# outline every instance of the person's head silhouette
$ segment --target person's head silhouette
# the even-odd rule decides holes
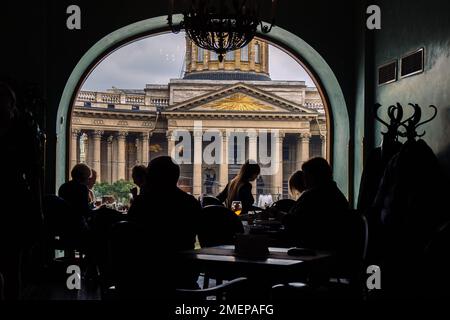
[[[304,173],[305,181],[306,188],[308,189],[320,187],[327,184],[333,180],[331,167],[325,159],[320,157],[315,158],[311,159],[306,162],[302,165],[302,169]]]
[[[180,174],[180,169],[179,165],[175,163],[171,157],[167,156],[162,156],[151,160],[147,168],[147,176],[146,183],[148,187],[154,189],[167,188],[171,188],[176,187]]]
[[[298,170],[290,177],[288,185],[289,185],[289,190],[292,196],[296,198],[303,193],[306,189],[304,174],[304,172],[300,170]]]
[[[132,172],[132,177],[134,184],[141,188],[142,187],[145,185],[146,178],[147,172],[147,168],[143,165],[137,165],[133,167]]]
[[[90,178],[92,173],[90,167],[85,164],[80,163],[74,166],[71,172],[71,176],[73,180],[79,183],[83,184],[87,186],[89,182],[89,178]]]
[[[238,176],[238,180],[244,182],[251,182],[255,180],[256,180],[260,173],[260,167],[258,164],[247,160],[242,166],[239,172]]]

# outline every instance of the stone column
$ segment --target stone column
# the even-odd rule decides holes
[[[120,180],[125,180],[126,176],[126,136],[129,134],[126,132],[119,132],[118,135],[118,146],[117,159],[118,157],[117,164],[117,179]]]
[[[258,136],[256,132],[250,132],[248,133],[249,141],[248,158],[251,163],[258,163],[257,154],[257,138]],[[251,184],[252,184],[252,193],[255,199],[256,199],[257,188],[257,184],[255,179]]]
[[[310,151],[309,153],[310,147],[310,142],[311,134],[309,133],[304,133],[300,134],[301,156],[300,158],[301,160],[301,164],[302,164],[310,159]]]
[[[325,159],[327,159],[327,138],[326,134],[320,136],[321,140],[322,153],[322,157]]]
[[[146,166],[148,166],[149,160],[149,141],[150,137],[149,133],[142,133],[142,164]]]
[[[80,134],[80,130],[76,129],[72,129],[71,144],[71,167],[68,169],[71,170],[78,162],[78,142]]]
[[[257,162],[257,137],[258,137],[256,132],[250,132],[248,133],[249,141],[249,155],[248,159],[254,161],[256,164]]]
[[[113,136],[108,136],[107,141],[107,181],[108,183],[112,183],[113,181],[113,164],[114,166],[113,159]]]
[[[283,148],[284,132],[278,132],[274,134],[274,138],[272,141],[275,143],[274,152],[272,159],[274,162],[275,169],[274,174],[272,178],[273,183],[272,184],[273,191],[272,192],[275,196],[279,195],[281,200],[283,192]]]
[[[196,198],[202,194],[202,149],[203,133],[200,131],[194,131],[194,154],[193,177],[193,194]]]
[[[112,182],[114,182],[118,180],[118,142],[117,135],[112,136],[113,139],[112,144]]]
[[[141,137],[138,135],[135,140],[136,152],[136,163],[137,165],[141,165],[142,163],[142,146]]]
[[[220,167],[219,172],[220,170],[220,190],[223,190],[226,186],[228,182],[228,173],[229,141],[229,133],[225,131],[221,131],[222,138],[221,142],[222,150]]]
[[[87,132],[86,135],[87,151],[86,164],[91,167],[93,167],[93,157],[94,149],[93,136],[92,132]]]
[[[301,170],[301,165],[305,162],[310,159],[309,149],[311,134],[309,133],[300,133],[298,136],[297,150],[296,155],[297,170]]]
[[[97,131],[99,130],[93,132],[93,158],[92,169],[94,169],[97,173],[97,182],[100,183],[101,181],[101,141],[102,135],[105,133],[102,131]]]
[[[252,41],[248,44],[249,56],[250,69],[253,70],[255,69],[255,43],[256,42]]]

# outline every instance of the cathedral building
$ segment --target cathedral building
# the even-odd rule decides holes
[[[327,156],[327,123],[322,98],[316,88],[306,86],[304,81],[285,81],[271,80],[269,70],[269,44],[259,39],[254,39],[248,46],[227,54],[221,63],[215,53],[203,50],[186,39],[185,71],[182,79],[170,79],[167,85],[148,84],[142,89],[112,89],[105,92],[79,91],[73,107],[70,152],[71,167],[80,162],[86,163],[98,172],[98,180],[110,183],[122,179],[131,181],[131,169],[138,164],[146,164],[153,158],[163,155],[171,155],[181,166],[180,187],[196,196],[218,193],[238,171],[243,162],[250,160],[258,161],[263,168],[272,167],[276,170],[263,170],[254,188],[255,194],[270,194],[276,198],[288,196],[287,182],[291,174],[300,168],[303,162],[314,156]],[[204,158],[208,153],[215,161]]]

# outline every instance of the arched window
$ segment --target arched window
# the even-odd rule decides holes
[[[260,55],[261,55],[260,45],[261,44],[257,43],[255,45],[255,63],[261,63],[261,59]]]
[[[267,157],[275,156],[275,151],[280,159],[279,152],[282,150],[283,168],[281,178],[273,179],[273,174],[266,174],[265,181],[265,187],[267,193],[271,193],[280,194],[283,189],[283,195],[287,196],[287,192],[288,180],[286,179],[297,167],[299,160],[303,161],[301,157],[299,159],[298,146],[304,146],[306,149],[306,144],[309,143],[308,153],[311,157],[326,153],[331,153],[332,158],[339,167],[339,171],[336,179],[343,184],[345,188],[349,174],[345,170],[345,163],[343,163],[339,153],[333,152],[332,144],[334,141],[332,131],[325,139],[321,139],[317,134],[308,138],[304,138],[298,134],[297,129],[290,132],[284,132],[282,140],[273,139],[278,144],[272,148],[272,140],[270,135],[270,131],[266,133],[267,138],[265,144],[267,151]],[[129,178],[129,172],[132,166],[137,162],[142,162],[148,158],[149,154],[145,153],[143,141],[141,134],[132,134],[127,138],[123,135],[117,135],[125,124],[117,124],[118,129],[108,128],[112,132],[108,132],[108,141],[101,141],[101,157],[94,163],[98,164],[100,161],[100,175],[103,182],[113,183],[119,179]],[[137,95],[132,91],[126,94],[126,103],[122,108],[120,102],[116,101],[118,99],[117,94],[106,92],[80,91],[75,100],[71,99],[67,101],[61,101],[61,107],[63,108],[71,103],[69,107],[77,111],[78,117],[83,112],[89,113],[89,110],[83,106],[83,102],[101,103],[104,107],[110,99],[117,109],[109,110],[109,112],[121,112],[121,109],[129,108],[129,104],[135,104],[141,110],[135,110],[135,112],[145,111],[148,104],[154,105],[153,101],[147,101],[150,99],[144,99],[138,101]],[[66,178],[68,170],[68,158],[71,164],[80,162],[82,158],[86,160],[87,145],[80,142],[79,132],[85,130],[90,130],[90,128],[83,127],[84,122],[78,123],[74,117],[74,121],[68,122],[76,131],[68,131],[67,125],[65,130],[60,130],[61,134],[65,135],[67,131],[71,133],[77,133],[64,138],[65,143],[69,143],[57,146],[62,150],[68,150],[69,154],[68,156],[58,158],[57,161],[63,161],[64,166],[63,170],[58,169],[57,173],[58,177],[57,183]],[[248,61],[254,59],[252,62],[261,64],[268,61],[268,48],[262,39],[257,41],[251,43],[251,47],[245,47],[241,49],[241,54],[239,60],[247,62],[243,64],[248,68]],[[229,161],[229,174],[232,178],[239,170],[241,162],[239,158],[245,158],[250,156],[250,152],[254,152],[254,147],[250,148],[250,144],[246,142],[241,143],[243,150],[239,153],[244,156],[239,156],[237,139],[231,137],[223,140],[232,141],[236,141],[233,146],[229,146],[229,157],[237,161]],[[297,94],[296,98],[300,98],[305,100],[305,106],[317,100],[322,100],[318,90],[310,90],[302,86],[298,89],[298,85],[293,85],[297,90],[291,90]],[[149,144],[153,156],[158,153],[162,155],[169,151],[161,147],[169,142],[164,133],[154,134]],[[194,44],[190,53],[191,58],[199,61],[200,67],[206,60],[212,60],[218,56],[214,53],[197,47]],[[186,166],[183,170],[182,175],[184,175],[188,181],[185,183],[192,194],[202,194],[198,184],[194,190],[193,182],[193,168]],[[237,105],[231,107],[237,110],[246,109],[248,113],[255,111],[254,119],[258,117],[258,106],[254,104],[251,100],[244,100]],[[239,123],[239,118],[233,125],[234,128],[246,131],[249,126],[248,121],[260,121],[256,119],[250,120],[246,118],[241,121],[246,123]],[[119,142],[122,150],[123,144],[128,145],[132,141],[132,149],[127,152],[119,154],[118,150]],[[69,96],[73,96],[74,92],[78,86],[69,87],[69,81],[64,90],[65,94],[72,92]],[[194,149],[193,140],[186,150],[177,149],[179,156],[184,157],[184,152]],[[323,126],[320,128],[326,128],[328,124],[326,120],[326,113],[320,120],[317,126]],[[88,60],[76,70],[84,70],[88,64],[92,64],[94,60]],[[144,87],[144,90],[153,90],[160,95],[160,90],[157,84],[154,88]],[[167,90],[167,98],[161,98],[158,100],[164,100],[167,105],[171,92]],[[116,161],[110,161],[111,152],[115,150],[118,152],[114,155]],[[108,60],[114,57],[107,56],[101,63],[108,63]],[[58,111],[58,117],[68,115],[62,111]],[[82,86],[85,79],[75,80]],[[295,128],[297,128],[298,118],[289,121],[295,122]],[[135,139],[139,139],[138,148],[134,142]],[[335,104],[339,105],[339,99],[335,99]],[[164,43],[158,37],[157,43]],[[329,129],[325,129],[324,133],[328,135]],[[328,151],[326,141],[331,145]],[[131,52],[134,52],[132,45],[130,41]],[[316,128],[314,132],[323,133]],[[143,91],[140,86],[135,90]],[[324,66],[316,64],[319,68],[323,68]],[[125,46],[118,50],[126,50]],[[324,77],[325,80],[334,77]],[[149,47],[155,46],[150,42]],[[184,39],[180,37],[180,44]],[[204,56],[209,52],[210,56]],[[256,150],[261,147],[257,145]],[[281,43],[281,39],[276,38],[280,41],[277,41]],[[90,156],[87,156],[92,163]],[[109,63],[114,63],[113,59]],[[250,68],[250,73],[254,70]],[[125,162],[125,167],[121,164]],[[219,170],[219,168],[214,168],[214,170]],[[159,34],[157,37],[164,36]],[[346,136],[345,131],[342,135]],[[144,39],[138,41],[150,40]],[[302,51],[298,48],[300,54]],[[226,60],[229,59],[227,54]],[[302,41],[298,40],[299,44]],[[125,58],[128,55],[124,54]],[[216,80],[211,79],[211,82]],[[102,97],[107,95],[107,98]],[[110,50],[114,49],[112,46]],[[336,87],[331,86],[332,89]],[[344,131],[340,129],[339,132]],[[172,50],[178,50],[176,48]],[[308,53],[310,51],[304,51]],[[111,146],[109,143],[113,143]],[[271,126],[266,126],[270,128]],[[178,72],[179,70],[174,71]]]
[[[204,58],[204,49],[198,47],[197,50],[197,62],[203,62]]]
[[[241,51],[241,61],[246,62],[250,61],[249,60],[249,51],[248,46],[244,46],[246,47],[241,48],[240,53]]]
[[[230,51],[226,53],[226,55],[225,59],[229,61],[233,61],[235,58],[235,53],[234,51]]]

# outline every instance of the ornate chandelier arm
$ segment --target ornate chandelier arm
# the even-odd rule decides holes
[[[274,21],[274,14],[277,4],[277,0],[272,0],[272,20],[270,25],[265,25],[259,16],[259,10],[258,1],[240,0],[233,0],[232,7],[226,6],[224,1],[219,1],[219,5],[212,0],[191,0],[189,8],[183,14],[183,19],[178,26],[174,26],[172,16],[174,4],[174,0],[169,0],[169,12],[168,21],[169,25],[174,33],[178,33],[181,29],[185,29],[187,35],[197,46],[206,50],[213,51],[218,54],[219,61],[223,61],[223,56],[228,52],[240,49],[249,43],[255,36],[259,25],[262,33],[267,33],[271,31]]]

